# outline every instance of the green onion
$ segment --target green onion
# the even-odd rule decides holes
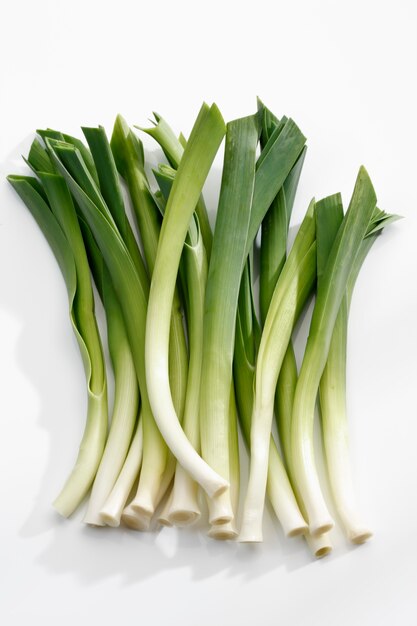
[[[49,138],[49,131],[43,133],[52,158],[58,168],[65,177],[80,208],[85,208],[86,197],[92,202],[97,212],[104,216],[116,234],[127,246],[126,255],[131,261],[140,284],[141,293],[145,303],[149,287],[149,282],[137,244],[125,213],[116,167],[103,129],[84,129],[95,154],[95,164],[100,173],[98,177],[102,181],[112,181],[110,188],[105,191],[109,205],[107,205],[79,152],[72,144]],[[140,510],[138,514],[144,515],[150,519],[155,508],[155,502],[167,461],[167,449],[154,422],[149,405],[145,403],[142,390],[144,447],[141,473],[136,505]],[[135,370],[139,368],[137,355]],[[99,241],[95,231],[95,239]],[[112,257],[111,262],[116,262]],[[140,343],[143,347],[144,340]],[[146,382],[142,381],[142,387]],[[142,328],[142,338],[144,333]]]
[[[228,484],[202,460],[185,436],[179,424],[171,396],[168,373],[169,320],[180,259],[188,227],[204,182],[212,162],[224,135],[224,122],[216,106],[203,105],[183,154],[166,207],[152,280],[148,306],[146,325],[146,377],[149,396],[154,416],[162,435],[179,462],[207,492],[211,496],[226,489]]]
[[[372,536],[358,512],[349,460],[346,397],[347,324],[353,288],[364,259],[383,228],[399,217],[379,211],[372,185],[364,168],[360,169],[346,216],[339,193],[310,204],[287,257],[289,223],[306,151],[306,139],[292,119],[278,118],[259,100],[257,114],[225,123],[216,105],[203,104],[188,139],[176,135],[164,119],[154,112],[153,128],[140,129],[157,141],[169,163],[159,163],[153,173],[159,188],[156,192],[150,187],[142,142],[119,114],[109,143],[104,128],[82,128],[87,142],[52,129],[38,130],[26,162],[38,177],[12,176],[8,179],[28,207],[56,256],[68,290],[70,317],[84,363],[88,396],[86,425],[75,466],[54,505],[62,515],[69,516],[92,488],[84,521],[94,525],[125,526],[143,531],[155,526],[189,525],[201,516],[199,486],[207,493],[209,537],[219,540],[261,541],[266,494],[286,536],[303,534],[314,556],[321,557],[333,550],[328,531],[334,526],[322,493],[315,462],[313,436],[315,405],[319,393],[324,449],[332,494],[348,539],[360,544]],[[224,136],[225,151],[214,237],[201,191]],[[106,314],[108,344],[115,384],[114,405],[108,426],[106,367],[95,315],[91,274]],[[316,299],[299,377],[291,338],[296,324],[316,285]],[[250,455],[249,479],[240,531],[237,522],[240,487],[238,420]],[[261,228],[259,301],[255,303],[253,281],[255,240]],[[133,230],[127,215],[126,194],[133,210]],[[274,411],[280,440],[272,433]]]
[[[203,330],[204,300],[207,276],[207,259],[197,217],[191,222],[188,234],[185,241],[182,260],[184,277],[183,281],[186,285],[184,292],[187,316],[189,352],[189,363],[186,398],[183,421],[184,434],[198,453],[200,449],[200,434],[199,411],[200,391],[203,343]],[[198,501],[198,485],[184,469],[178,463],[168,510],[168,518],[171,523],[184,525],[192,523],[198,519],[201,513]]]
[[[94,479],[103,452],[107,430],[107,395],[105,371],[102,349],[94,312],[94,301],[87,258],[73,203],[62,178],[50,173],[40,174],[43,186],[34,178],[21,176],[9,176],[8,179],[23,200],[42,230],[58,261],[66,283],[70,305],[70,317],[83,359],[87,379],[88,397],[87,420],[76,463],[61,492],[54,503],[56,510],[65,517],[71,515],[85,497]]]
[[[252,291],[250,261],[245,267],[240,290],[236,334],[234,365],[234,377],[239,418],[246,445],[250,449],[250,436],[254,391],[255,362],[260,338],[260,330],[255,312]],[[307,525],[298,511],[298,507],[287,478],[282,471],[282,464],[276,444],[271,435],[269,452],[267,491],[269,500],[286,536],[294,536],[303,532]]]
[[[346,292],[342,300],[333,331],[326,365],[321,378],[319,390],[323,437],[330,484],[337,511],[350,541],[357,544],[365,542],[372,536],[372,532],[362,523],[357,506],[349,458],[348,433],[348,423],[346,409],[346,364],[348,319],[351,297],[358,274],[367,254],[384,226],[398,218],[384,213],[376,208],[367,231],[370,232],[361,243],[348,280]],[[333,240],[343,217],[341,208],[337,221],[330,220],[329,207],[325,205],[316,214],[318,258],[318,280],[319,284],[324,271]]]
[[[106,521],[102,517],[101,510],[114,486],[126,459],[136,422],[138,411],[139,398],[136,374],[132,355],[125,328],[122,312],[108,272],[105,267],[102,256],[88,227],[85,222],[80,221],[94,279],[102,300],[106,315],[108,344],[114,374],[115,386],[114,403],[109,433],[105,448],[92,489],[84,521],[90,524],[99,525],[104,525]]]
[[[132,358],[126,335],[121,311],[108,274],[103,265],[103,260],[89,228],[81,217],[80,221],[88,250],[90,263],[106,312],[110,353],[114,367],[115,379],[115,401],[108,440],[93,487],[85,519],[89,523],[99,525],[104,523],[100,510],[113,486],[125,459],[136,417],[138,401]],[[77,159],[69,161],[75,174],[91,197],[107,210],[104,206],[104,199],[101,195],[102,190],[108,206],[127,242],[139,274],[146,282],[146,275],[142,260],[132,231],[126,217],[118,176],[104,129],[83,129],[93,150],[94,160],[87,148],[80,141],[68,136],[71,145],[82,152],[84,160],[80,163]],[[35,140],[29,155],[29,162],[34,170],[39,162],[50,170],[54,169],[46,150]],[[60,140],[65,136],[55,130],[38,131],[44,139],[56,138]],[[132,468],[135,463],[132,458],[128,465]],[[96,179],[101,186],[100,191],[96,185]],[[141,450],[140,458],[136,460],[136,464],[141,462]],[[124,501],[118,507],[123,507]]]
[[[254,185],[258,130],[256,116],[235,120],[227,125],[225,152],[222,181],[206,289],[204,317],[203,355],[200,398],[201,444],[204,459],[222,476],[228,480],[230,466],[229,433],[231,416],[229,412],[232,380],[233,354],[239,283],[235,278],[241,276],[246,258],[245,251]],[[232,521],[234,516],[229,492],[209,500],[209,522],[214,525]]]
[[[326,363],[335,321],[346,289],[347,281],[361,243],[364,238],[376,204],[376,196],[366,170],[362,167],[359,172],[349,208],[334,241],[318,291],[304,357],[295,393],[291,430],[293,470],[296,484],[307,512],[310,533],[314,536],[332,529],[333,521],[330,516],[321,491],[314,458],[313,437],[314,410],[320,379]]]
[[[77,169],[80,175],[87,172],[82,170],[83,163],[77,149],[67,144],[46,140],[54,162],[64,177],[85,219],[89,226],[100,249],[112,279],[122,310],[137,375],[142,403],[142,413],[144,436],[147,442],[144,446],[144,456],[142,464],[141,479],[147,487],[142,492],[144,506],[153,514],[155,500],[166,463],[166,454],[161,453],[161,436],[154,422],[149,403],[145,378],[144,341],[147,299],[147,283],[140,276],[113,218],[106,205],[99,196],[94,203],[77,182],[65,165],[68,164]],[[145,467],[145,454],[148,462]]]
[[[185,300],[187,321],[188,325],[189,363],[186,402],[184,413],[183,425],[184,433],[197,452],[200,452],[200,436],[199,407],[201,372],[203,347],[203,327],[204,303],[207,275],[207,259],[197,215],[193,215],[185,242],[180,267],[180,277]],[[173,488],[169,499],[165,505],[163,512],[158,519],[163,525],[185,525],[190,524],[197,520],[201,514],[198,499],[198,488],[196,483],[178,462],[176,470]],[[162,215],[165,211],[166,203],[176,174],[176,170],[167,165],[160,164],[154,174],[161,191],[161,196],[157,198]]]
[[[291,251],[280,275],[274,291],[262,334],[256,366],[255,381],[255,392],[251,426],[250,444],[251,456],[248,490],[246,495],[240,539],[242,541],[262,541],[262,520],[267,479],[271,429],[273,416],[275,391],[279,373],[291,336],[293,328],[313,287],[316,276],[316,257],[314,207],[314,201],[312,201],[295,240]],[[275,472],[280,471],[281,484],[286,484],[288,491],[287,501],[292,504],[295,500],[280,457]],[[293,506],[287,514],[294,510]]]
[[[154,268],[161,225],[161,217],[150,190],[144,167],[143,147],[140,141],[129,128],[120,115],[116,118],[111,141],[111,148],[118,171],[127,184],[144,250],[148,271],[151,277]],[[183,316],[181,303],[177,290],[175,290],[171,315],[170,343],[169,348],[169,364],[170,386],[175,408],[180,421],[182,421],[186,393],[188,358],[183,325]],[[143,475],[140,479],[136,496],[131,504],[132,508],[140,515],[146,515],[150,517],[155,509],[155,505],[151,508],[147,502],[145,507],[142,507],[142,494],[147,474],[146,433],[145,428],[145,453],[143,461]],[[160,456],[167,454],[164,442],[160,439]],[[155,456],[155,445],[152,445],[152,455]]]

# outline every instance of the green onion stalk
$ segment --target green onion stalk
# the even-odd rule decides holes
[[[43,131],[41,135],[45,140],[54,165],[65,177],[75,199],[79,210],[83,215],[82,208],[89,203],[104,215],[127,247],[126,251],[132,262],[141,286],[142,296],[146,294],[149,287],[149,281],[135,237],[126,216],[122,194],[116,167],[104,129],[100,128],[84,128],[84,132],[90,147],[97,174],[95,178],[90,174],[90,170],[82,158],[78,146],[73,142],[69,143],[58,139],[61,135],[55,131]],[[146,484],[142,492],[146,513],[150,516],[153,510],[153,499],[157,495],[166,463],[167,450],[153,420],[150,410],[143,405],[144,452],[142,463],[141,482]],[[88,512],[88,520],[99,519],[99,510],[94,511],[90,508]],[[96,240],[98,241],[97,233],[93,233]],[[100,188],[97,187],[96,178],[99,182]],[[120,301],[120,293],[116,294]]]
[[[22,176],[9,176],[8,179],[26,205],[40,227],[56,257],[65,280],[69,298],[70,318],[83,360],[86,375],[88,396],[87,420],[76,463],[54,505],[60,514],[66,517],[72,514],[86,496],[93,481],[103,453],[107,431],[107,394],[105,368],[101,342],[94,312],[94,300],[87,258],[74,206],[63,179],[46,168],[47,172],[39,172],[40,181],[32,177]]]
[[[239,416],[245,440],[248,446],[250,442],[250,429],[253,400],[253,380],[256,357],[259,345],[260,329],[254,307],[251,276],[251,254],[242,277],[239,299],[236,334],[234,365],[234,378],[239,411]],[[286,240],[290,214],[305,154],[305,147],[292,168],[262,221],[262,232],[260,293],[261,311],[269,307],[268,293],[270,298],[286,254]],[[268,493],[274,509],[282,523],[286,534],[291,535],[302,532],[306,525],[299,512],[287,478],[281,480],[279,452],[271,436],[270,452],[268,463]],[[261,138],[261,148],[265,150],[272,133],[275,142],[288,121],[286,117],[280,121],[260,102],[259,113],[262,127]],[[283,186],[288,190],[288,216],[286,210]],[[258,168],[262,163],[261,157],[258,162]]]
[[[246,445],[249,447],[251,422],[253,402],[253,382],[255,370],[255,361],[260,339],[261,330],[256,316],[252,293],[252,281],[250,277],[251,270],[248,262],[243,276],[239,298],[239,306],[237,322],[234,368],[234,377],[240,422]],[[281,481],[275,469],[281,462],[276,444],[271,434],[268,469],[267,494],[273,509],[282,526],[286,536],[295,536],[306,532],[308,526],[298,511],[298,521],[295,526],[293,522],[296,517],[298,506],[293,494],[286,481]],[[306,538],[311,550],[316,557],[321,557],[330,552],[332,548],[328,536],[322,535],[318,538],[312,538],[306,533]],[[287,517],[285,513],[292,509],[293,513]],[[295,384],[297,379],[297,372],[295,368]],[[290,397],[290,409],[292,409],[292,401]],[[289,353],[287,350],[285,359]],[[286,398],[288,402],[288,392]]]
[[[199,409],[202,360],[203,348],[203,330],[204,300],[207,276],[207,258],[197,217],[191,221],[190,228],[184,246],[182,261],[185,285],[184,294],[186,304],[188,331],[189,353],[189,364],[186,399],[184,412],[183,425],[184,432],[190,442],[196,450],[200,452],[200,434]],[[198,485],[178,462],[168,512],[168,519],[172,524],[183,525],[195,522],[201,515],[200,506],[198,500]]]
[[[346,365],[348,320],[351,298],[356,280],[365,258],[384,227],[399,217],[394,215],[389,215],[376,208],[373,213],[367,234],[361,244],[348,279],[346,291],[343,297],[333,330],[327,361],[320,381],[319,394],[324,446],[330,485],[337,512],[341,520],[349,540],[356,544],[364,543],[372,536],[372,532],[362,521],[357,504],[349,456],[348,431],[348,423],[346,407]],[[316,215],[318,258],[317,272],[319,285],[326,266],[332,243],[343,218],[341,199],[339,211],[333,211],[329,205],[323,204]]]
[[[268,473],[268,466],[271,432],[274,408],[274,398],[279,372],[289,344],[294,326],[314,286],[316,277],[316,254],[314,208],[314,201],[312,201],[298,232],[295,241],[276,284],[261,337],[256,365],[254,402],[251,421],[250,440],[251,455],[249,481],[245,502],[241,532],[239,537],[241,541],[262,541],[262,521]],[[293,504],[295,500],[289,480],[279,455],[275,471],[279,473],[281,483],[286,485],[288,493],[293,497],[287,501]],[[291,507],[288,511],[287,515],[296,510],[301,518],[298,508]],[[280,512],[281,519],[285,512]]]
[[[150,508],[153,507],[153,500],[157,495],[162,475],[166,465],[166,454],[160,442],[161,438],[153,419],[148,399],[145,377],[144,352],[144,335],[148,290],[147,274],[141,275],[127,246],[131,241],[123,238],[109,209],[101,196],[96,190],[78,151],[72,145],[49,139],[47,144],[54,163],[64,177],[75,199],[79,209],[91,230],[104,258],[105,263],[111,276],[122,311],[134,360],[136,373],[138,380],[142,405],[142,415],[144,435],[147,427],[147,441],[144,447],[145,453],[147,444],[149,485],[147,494]],[[76,179],[73,173],[77,176],[78,180],[82,179],[85,187],[91,187],[88,194]],[[143,478],[144,464],[143,460],[141,474]]]
[[[190,221],[212,162],[224,135],[225,128],[223,119],[215,104],[210,107],[203,104],[181,159],[167,203],[161,231],[151,285],[146,322],[146,381],[154,417],[165,440],[178,461],[205,490],[211,496],[228,489],[228,482],[217,474],[198,454],[185,435],[179,423],[171,395],[168,372],[169,344],[169,319],[181,255]]]
[[[267,314],[276,284],[285,262],[287,254],[287,243],[290,220],[296,193],[307,149],[305,146],[263,219],[261,229],[260,270],[259,296],[261,321],[264,326]],[[280,120],[265,106],[258,99],[258,108],[262,116],[261,148],[264,149],[273,133],[280,133],[288,120],[285,116]],[[282,391],[279,384],[281,376],[286,377],[285,371],[288,367],[291,375],[294,366],[296,377],[297,373],[294,352],[291,339],[282,363],[275,396],[275,404]],[[279,492],[275,489],[270,499],[279,519],[284,513],[288,508],[288,502],[280,506]],[[278,482],[275,477],[279,474],[268,469],[267,492],[271,492],[273,486]],[[295,527],[284,526],[284,532],[288,535],[298,534],[301,527],[307,525],[298,523]],[[277,451],[271,434],[272,455],[277,465]]]
[[[108,439],[92,490],[85,518],[86,523],[103,525],[105,522],[101,514],[101,510],[114,486],[126,458],[137,419],[139,400],[135,368],[120,305],[109,274],[100,251],[88,225],[80,215],[80,221],[87,250],[91,269],[106,312],[109,348],[115,380],[115,397],[110,431]],[[132,231],[126,217],[124,202],[119,178],[106,133],[102,127],[83,129],[90,150],[81,147],[81,142],[70,142],[78,149],[89,172],[96,171],[96,178],[92,174],[93,184],[85,176],[80,168],[74,169],[75,173],[80,171],[79,180],[91,198],[105,203],[127,241],[139,272],[143,272],[143,263]]]
[[[287,252],[287,238],[291,214],[295,198],[296,191],[305,157],[306,151],[305,147],[263,220],[260,256],[260,305],[261,319],[264,324],[276,283],[285,261]],[[294,488],[289,464],[290,458],[288,454],[290,424],[295,387],[298,375],[294,351],[291,340],[281,365],[275,396],[274,406],[282,450],[288,474],[292,487]],[[287,506],[281,506],[281,500],[278,496],[279,492],[271,491],[277,481],[272,479],[277,473],[271,471],[271,457],[279,455],[271,435],[267,490],[268,495],[278,519],[281,517],[281,510],[287,510]],[[332,547],[329,535],[322,535],[318,538],[311,538],[304,523],[306,540],[314,556],[321,557],[331,552]],[[265,146],[270,136],[277,126],[282,127],[287,119],[278,120],[267,108],[263,106],[263,119],[261,139],[261,147]],[[294,533],[296,529],[283,527],[286,534]],[[302,502],[298,499],[302,514],[305,515],[302,509]]]
[[[183,422],[184,433],[197,452],[200,452],[200,437],[199,406],[203,341],[203,325],[204,303],[207,275],[207,258],[196,212],[191,220],[185,242],[180,265],[180,276],[186,311],[188,334],[189,356],[189,362],[187,388]],[[158,519],[164,525],[187,525],[195,522],[201,514],[198,498],[198,485],[186,471],[177,463],[172,491]],[[154,174],[161,191],[155,195],[162,214],[165,212],[166,204],[176,174],[176,170],[167,165],[160,164]]]
[[[126,183],[133,208],[139,234],[142,242],[149,275],[151,276],[154,268],[161,225],[161,215],[150,190],[145,170],[144,156],[142,143],[130,129],[120,114],[116,119],[111,140],[111,148],[118,171]],[[184,332],[182,306],[177,288],[175,289],[170,322],[170,335],[169,366],[170,386],[176,411],[181,422],[183,416],[187,381],[188,358]],[[130,504],[130,512],[136,511],[137,515],[148,519],[145,525],[149,522],[161,497],[159,486],[155,483],[151,499],[147,495],[152,479],[152,467],[154,462],[155,448],[147,446],[145,436],[143,465],[136,496]],[[172,462],[166,462],[165,474],[158,477],[161,481],[169,483],[172,477]],[[159,448],[163,456],[167,459],[168,450],[160,437]],[[146,472],[146,467],[150,468],[150,472]]]
[[[256,150],[258,138],[257,116],[234,120],[227,125],[223,173],[208,275],[204,309],[203,354],[200,399],[201,444],[204,459],[222,476],[230,482],[230,454],[237,454],[237,448],[231,452],[229,446],[229,434],[231,427],[230,400],[231,392],[234,340],[239,284],[234,277],[242,275],[245,259],[245,248],[250,218],[255,176]],[[209,523],[213,525],[232,522],[234,518],[230,491],[208,500],[209,514]]]
[[[361,166],[350,204],[333,244],[319,286],[304,357],[296,387],[291,425],[291,438],[292,464],[295,482],[307,513],[310,533],[314,536],[329,531],[333,526],[333,521],[328,511],[321,489],[314,459],[313,438],[314,411],[320,380],[326,364],[335,323],[346,289],[349,276],[362,241],[365,236],[376,205],[376,196],[367,172]]]
[[[102,515],[102,509],[116,482],[126,459],[137,420],[139,403],[138,387],[135,369],[121,309],[109,275],[103,263],[103,259],[87,225],[81,221],[81,226],[95,283],[100,294],[106,315],[108,344],[114,374],[115,386],[114,403],[110,428],[107,441],[91,492],[84,522],[95,525],[106,525]]]
[[[280,134],[276,133],[271,137],[257,162],[249,222],[246,240],[243,251],[238,251],[244,261],[240,264],[236,264],[229,269],[230,274],[228,278],[229,282],[234,285],[239,284],[246,259],[252,247],[254,239],[264,216],[271,203],[294,165],[302,150],[306,139],[292,120],[287,120]],[[225,502],[226,495],[218,501],[217,510],[213,512],[213,519],[225,522],[227,517],[231,517],[230,501]],[[232,300],[227,290],[228,306],[236,312],[238,292],[231,290],[235,300]],[[227,409],[227,404],[223,397],[222,405],[223,411]],[[235,326],[235,317],[234,319],[231,332],[233,337]],[[202,443],[204,450],[204,434],[203,432]],[[222,434],[222,441],[225,443],[226,439]],[[223,424],[227,424],[227,419],[223,419]],[[221,511],[222,500],[225,505]],[[225,462],[225,472],[228,466]],[[224,248],[225,253],[229,245]],[[233,270],[234,277],[230,276]],[[230,359],[234,358],[232,352]],[[206,295],[206,306],[208,301]],[[214,397],[212,403],[216,402]]]
[[[274,403],[275,413],[281,447],[289,478],[301,512],[306,519],[307,515],[293,479],[291,465],[291,439],[290,435],[292,414],[294,397],[298,376],[297,366],[293,349],[289,349],[286,353],[282,364],[278,380]],[[323,533],[318,536],[311,536],[307,526],[304,535],[305,539],[313,555],[317,558],[321,558],[331,553],[333,548],[330,533]]]

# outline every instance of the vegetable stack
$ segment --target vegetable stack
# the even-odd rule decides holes
[[[346,213],[339,194],[311,201],[290,250],[287,241],[292,209],[306,153],[306,138],[292,119],[278,118],[259,100],[256,114],[226,123],[216,105],[203,104],[188,139],[177,135],[159,114],[150,129],[138,129],[157,141],[165,157],[148,179],[142,142],[121,116],[117,116],[110,142],[103,128],[83,128],[85,141],[50,129],[39,131],[26,160],[34,175],[7,177],[42,230],[60,266],[68,291],[71,321],[85,367],[88,404],[85,429],[75,465],[54,504],[58,512],[68,518],[89,494],[84,522],[97,526],[125,524],[141,531],[157,525],[189,525],[201,517],[203,496],[207,501],[209,537],[250,542],[261,541],[265,497],[269,500],[286,536],[303,535],[315,556],[330,553],[332,520],[316,468],[313,429],[318,398],[325,455],[334,507],[350,541],[360,544],[373,535],[358,513],[349,461],[346,398],[346,361],[348,315],[354,284],[367,253],[383,228],[397,218],[378,209],[375,192],[366,170],[361,166]],[[220,193],[213,234],[202,193],[204,184],[223,139],[225,143]],[[103,303],[115,392],[108,428],[107,368],[95,315],[95,292]],[[316,296],[305,353],[298,373],[292,341],[298,320],[312,297]],[[239,427],[248,450],[250,471],[241,520],[237,519],[240,491]],[[259,269],[259,299],[255,298],[254,275]],[[129,220],[125,197],[133,208],[134,223]]]

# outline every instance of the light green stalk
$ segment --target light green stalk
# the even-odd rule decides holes
[[[363,543],[371,537],[372,533],[361,520],[357,505],[349,456],[348,431],[348,422],[346,408],[346,365],[348,320],[351,297],[358,274],[367,254],[384,226],[398,217],[388,216],[378,209],[375,209],[369,230],[373,232],[365,238],[361,244],[351,272],[349,276],[346,293],[343,298],[334,327],[326,365],[319,386],[323,437],[330,484],[336,508],[349,539],[354,543]],[[323,249],[321,268],[318,264],[318,277],[323,274],[328,255],[331,247],[328,243],[334,233],[329,232],[329,222],[326,211],[317,212],[317,236],[318,246]],[[322,231],[328,236],[327,242],[325,237],[318,238]]]
[[[304,357],[295,393],[291,431],[291,443],[294,478],[308,515],[309,528],[312,535],[318,535],[331,529],[333,524],[321,491],[314,458],[313,439],[314,410],[320,379],[326,363],[335,321],[345,292],[348,279],[361,243],[367,231],[376,203],[376,196],[366,170],[362,167],[359,172],[350,205],[332,247],[318,291]]]
[[[314,201],[312,201],[298,233],[293,246],[276,285],[265,322],[258,353],[255,377],[255,393],[251,424],[250,446],[251,452],[249,483],[245,502],[240,541],[262,541],[262,522],[267,479],[271,429],[273,416],[275,391],[280,369],[289,344],[293,328],[313,287],[316,276],[316,257],[314,207]],[[280,472],[281,482],[287,486],[288,495],[287,502],[293,505],[295,501],[290,484],[279,455],[276,470]],[[298,522],[294,518],[294,523],[298,528]]]
[[[237,325],[234,364],[234,377],[239,417],[245,442],[248,447],[250,443],[250,430],[254,393],[253,384],[255,369],[255,359],[257,354],[260,338],[260,330],[256,316],[253,300],[249,264],[247,264],[243,275],[239,298],[239,307]],[[286,489],[286,481],[281,481],[275,469],[280,463],[279,451],[271,434],[268,467],[267,494],[274,511],[282,526],[286,536],[292,536],[306,532],[307,526],[300,513],[296,526],[293,522],[296,518],[297,504],[290,489]],[[305,536],[313,553],[317,557],[323,556],[331,551],[331,544],[327,536],[321,535],[319,539]],[[295,379],[293,392],[285,395],[290,401],[289,411],[291,418],[292,403],[297,377],[297,372],[295,367]],[[285,360],[291,352],[287,350],[281,370],[288,373],[290,368],[284,369]],[[285,446],[283,450],[285,457]],[[286,515],[288,510],[290,514]]]
[[[224,135],[224,122],[216,106],[203,105],[195,124],[181,160],[167,204],[163,221],[151,286],[146,323],[146,380],[154,416],[162,435],[179,462],[207,492],[211,496],[226,489],[228,484],[201,459],[184,434],[180,426],[171,395],[168,373],[169,319],[181,255],[186,235],[195,206],[212,162]]]
[[[87,260],[73,205],[67,189],[61,177],[49,173],[42,175],[44,188],[35,178],[9,175],[8,179],[27,206],[44,234],[58,261],[66,283],[69,298],[71,323],[78,342],[86,374],[88,394],[88,405],[86,425],[75,466],[54,504],[59,513],[67,517],[77,508],[87,493],[92,483],[101,459],[106,437],[107,425],[107,393],[104,363],[100,339],[94,313],[94,302]]]
[[[108,343],[115,381],[115,392],[111,423],[108,438],[92,489],[84,522],[95,525],[104,525],[106,521],[102,518],[101,510],[115,484],[124,464],[130,445],[138,411],[139,399],[137,380],[133,359],[128,340],[121,309],[109,275],[104,265],[103,259],[89,228],[81,219],[81,226],[89,257],[89,262],[97,288],[100,294],[106,314]]]
[[[235,120],[227,125],[225,152],[222,181],[206,289],[204,319],[202,378],[200,401],[201,444],[203,457],[220,475],[229,480],[230,462],[229,456],[230,402],[236,317],[239,291],[239,282],[235,279],[242,274],[245,261],[245,247],[250,218],[255,176],[256,148],[258,141],[258,130],[256,116]],[[209,523],[220,524],[232,521],[234,515],[229,492],[209,500]]]
[[[197,216],[195,213],[190,224],[183,251],[180,267],[180,278],[185,301],[188,329],[188,339],[190,359],[189,364],[186,400],[183,423],[184,433],[197,451],[200,452],[200,434],[199,411],[200,386],[203,344],[203,329],[204,301],[207,276],[207,260]],[[161,523],[166,524],[186,525],[192,523],[200,517],[200,508],[198,500],[198,486],[188,473],[177,463],[174,485],[169,500],[165,505],[160,518]],[[176,170],[167,165],[160,164],[154,174],[161,191],[156,198],[162,215],[165,211],[166,205],[176,174]]]
[[[302,152],[275,199],[262,222],[262,234],[260,256],[260,302],[261,318],[264,323],[276,283],[285,261],[287,249],[287,238],[290,219],[296,192],[306,152],[306,146]],[[293,347],[291,340],[284,357],[278,379],[274,405],[280,438],[281,446],[284,456],[289,445],[290,427],[294,393],[298,375]],[[260,103],[263,118],[261,140],[261,145],[263,149],[270,137],[278,126],[282,131],[286,118],[279,120],[265,107]],[[306,538],[314,556],[323,556],[331,551],[331,544],[328,536],[321,540],[314,539],[307,533]],[[281,515],[281,510],[287,508],[282,506],[277,494],[270,494],[273,483],[271,479],[271,471],[269,467],[268,474],[267,492],[279,519]],[[288,455],[286,465],[289,479],[293,486]],[[271,435],[271,443],[270,448],[278,455]],[[291,528],[285,534],[291,533]]]
[[[189,232],[185,242],[182,260],[185,285],[184,294],[186,304],[188,331],[189,353],[189,364],[186,399],[183,422],[184,433],[198,453],[200,449],[200,434],[199,409],[201,374],[203,347],[203,330],[204,300],[207,276],[207,259],[197,218],[191,221]],[[168,518],[172,524],[191,524],[200,517],[200,507],[198,501],[198,485],[184,469],[177,463],[173,488],[168,511]]]
[[[144,250],[149,275],[152,276],[156,258],[158,242],[161,226],[161,217],[150,190],[144,167],[143,147],[140,141],[129,128],[123,118],[119,115],[116,120],[112,134],[111,147],[117,169],[127,184]],[[185,401],[188,365],[187,349],[184,332],[182,307],[177,288],[174,293],[171,317],[169,356],[169,364],[170,386],[178,418],[182,421]],[[132,509],[136,510],[138,514],[152,516],[155,509],[155,503],[150,507],[147,495],[150,481],[154,480],[153,475],[147,472],[148,462],[148,449],[152,455],[150,467],[154,464],[157,450],[154,443],[151,447],[147,446],[147,434],[148,430],[145,424],[144,439],[144,455],[141,475],[136,496],[131,504]],[[167,451],[165,443],[160,436],[159,441],[159,448],[161,459],[167,457]],[[157,493],[156,484],[151,489],[155,499]],[[145,492],[145,503],[141,496]],[[160,480],[164,479],[160,474]]]

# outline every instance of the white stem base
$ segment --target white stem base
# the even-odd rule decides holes
[[[237,538],[238,534],[234,521],[223,524],[212,525],[207,534],[211,538],[217,540],[233,540]]]
[[[172,488],[159,514],[156,519],[156,521],[159,525],[168,527],[172,527],[173,523],[170,520],[169,515],[172,502],[173,494]]]
[[[329,479],[335,504],[348,538],[354,544],[364,543],[372,537],[372,531],[364,525],[360,519],[352,476],[348,444],[347,419],[342,407],[337,414],[340,418],[339,423],[335,424],[328,417],[325,423],[324,435],[325,448],[329,474]]]
[[[305,535],[306,541],[313,555],[317,558],[322,558],[328,555],[332,552],[333,548],[330,537],[329,533],[324,533],[319,536],[315,537],[311,536],[308,531]]]
[[[267,489],[269,499],[286,537],[294,537],[303,534],[308,530],[308,526],[299,508],[289,480],[275,443],[271,437],[270,441],[269,454]]]
[[[234,517],[233,509],[232,507],[230,490],[229,489],[225,492],[208,500],[209,520],[210,525],[223,525],[233,521]]]
[[[131,443],[127,457],[117,480],[112,490],[100,512],[102,519],[106,525],[117,528],[120,524],[122,513],[128,498],[139,472],[142,460],[143,440],[143,433],[141,421],[138,425]]]
[[[307,515],[309,527],[309,531],[312,536],[318,536],[331,530],[334,526],[334,522],[330,515],[325,501],[322,492],[314,458],[314,452],[311,439],[305,436],[301,444],[301,448],[294,457],[293,468],[294,475],[303,503]]]
[[[151,516],[148,517],[139,513],[130,506],[132,505],[128,505],[123,511],[122,516],[122,522],[127,526],[132,529],[141,531],[145,531],[149,530],[151,518]]]
[[[192,524],[200,518],[201,512],[198,501],[198,485],[184,469],[177,463],[170,507],[168,513],[169,520],[173,525],[184,526]]]

